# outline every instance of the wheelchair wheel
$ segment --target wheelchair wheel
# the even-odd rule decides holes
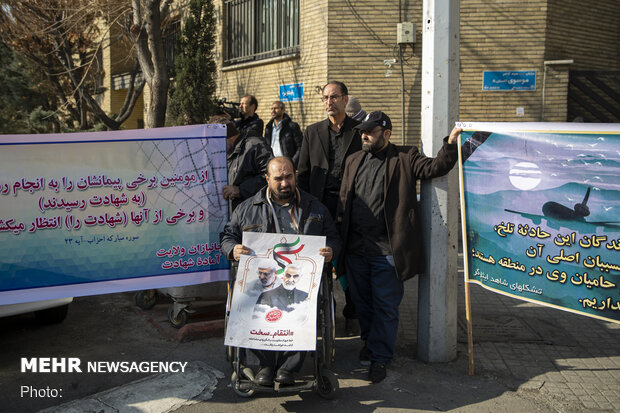
[[[330,370],[322,369],[318,378],[317,376],[317,386],[316,390],[320,396],[326,399],[330,400],[335,398],[338,390],[339,386],[338,380],[334,373]]]
[[[318,322],[318,330],[321,334],[321,361],[324,367],[331,368],[335,357],[335,314],[332,284],[332,280],[330,276],[326,276],[321,284],[319,313]]]
[[[144,310],[149,310],[153,308],[156,304],[158,299],[158,295],[157,290],[153,289],[148,290],[141,290],[136,294],[135,299],[136,305],[140,308]]]
[[[232,298],[233,286],[233,281],[229,281],[228,286],[228,291],[226,304],[225,315],[225,319],[224,334],[226,334],[230,313],[230,306]],[[226,360],[232,362],[234,358],[234,351],[233,347],[229,346],[225,346]]]
[[[231,385],[233,389],[234,393],[241,397],[246,398],[252,397],[253,396],[255,391],[252,389],[245,389],[241,388],[240,383],[239,377],[236,371],[233,371],[232,375],[231,376]]]

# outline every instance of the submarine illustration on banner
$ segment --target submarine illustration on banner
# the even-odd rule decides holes
[[[517,211],[509,209],[505,209],[506,212],[515,213],[531,220],[535,225],[539,225],[544,218],[550,227],[556,228],[561,224],[566,227],[582,226],[580,224],[596,226],[608,226],[617,227],[620,221],[587,221],[585,218],[590,215],[590,211],[587,205],[591,190],[589,186],[582,202],[575,204],[572,209],[557,202],[551,201],[545,203],[542,207],[542,211],[543,215],[540,215]]]

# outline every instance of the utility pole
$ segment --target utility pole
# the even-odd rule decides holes
[[[459,192],[457,171],[453,170],[449,175],[421,183],[421,219],[427,257],[426,273],[419,278],[418,323],[418,359],[429,362],[446,362],[456,358],[457,324],[457,304],[458,282],[457,276],[458,242],[458,214]],[[459,0],[423,0],[422,89],[422,152],[427,156],[434,157],[443,145],[443,139],[451,130],[458,118],[459,106]]]

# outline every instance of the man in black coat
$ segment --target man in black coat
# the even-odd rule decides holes
[[[339,195],[345,159],[351,154],[361,150],[361,141],[359,132],[353,128],[360,122],[347,116],[346,107],[349,101],[348,90],[344,83],[337,81],[331,81],[323,87],[322,100],[329,118],[308,126],[304,134],[298,164],[298,182],[300,187],[314,195],[326,205],[335,220],[336,217]],[[340,271],[340,282],[344,290],[346,303],[342,312],[345,318],[347,335],[352,336],[357,334],[357,325],[355,307],[351,299],[345,273]]]
[[[323,86],[322,99],[328,118],[307,127],[303,137],[298,164],[298,183],[301,188],[309,192],[323,202],[329,208],[332,218],[336,216],[338,197],[344,166],[344,160],[351,154],[361,149],[361,141],[359,132],[353,129],[359,122],[352,119],[346,115],[345,109],[348,102],[348,89],[343,82],[333,81]]]
[[[297,167],[303,136],[299,125],[291,119],[285,111],[285,106],[283,102],[279,101],[274,101],[271,107],[271,114],[272,118],[265,127],[264,139],[271,148],[275,156],[285,156],[290,158],[293,162],[295,167]]]
[[[352,295],[360,323],[361,335],[364,345],[360,353],[360,362],[370,364],[369,379],[374,382],[381,382],[386,376],[386,364],[393,358],[399,319],[398,308],[404,293],[403,281],[424,271],[424,257],[415,182],[419,179],[429,179],[447,174],[454,166],[458,157],[456,141],[461,130],[455,127],[444,141],[444,145],[435,158],[426,157],[420,153],[416,147],[397,147],[389,142],[392,126],[389,117],[381,111],[372,112],[357,126],[361,131],[363,149],[347,159],[344,172],[340,196],[339,217],[343,242],[343,254],[338,265],[346,265]]]
[[[223,117],[215,117],[210,120],[213,123],[221,123],[227,125],[227,134],[226,143],[228,174],[228,185],[222,186],[223,198],[229,201],[229,209],[231,213],[243,200],[251,197],[260,189],[264,186],[264,178],[267,163],[273,156],[271,150],[264,142],[262,138],[251,136],[243,136],[236,128],[233,122]]]
[[[248,136],[261,137],[262,139],[264,125],[263,120],[259,118],[257,114],[255,113],[257,109],[258,103],[257,99],[252,95],[246,95],[241,98],[239,109],[241,115],[241,119],[235,121],[235,125],[243,137]]]

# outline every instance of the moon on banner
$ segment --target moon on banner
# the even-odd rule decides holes
[[[542,173],[536,164],[529,162],[519,162],[511,168],[509,178],[512,185],[516,188],[522,190],[531,190],[537,187],[541,181]]]

